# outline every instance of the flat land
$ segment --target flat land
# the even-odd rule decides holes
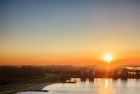
[[[38,90],[42,90],[42,88],[48,85],[59,82],[59,76],[54,74],[50,74],[46,76],[46,77],[38,79],[36,79],[25,81],[20,82],[16,83],[3,86],[0,86],[0,94],[12,94],[20,91],[29,90],[33,90],[31,91],[36,90],[34,91]]]

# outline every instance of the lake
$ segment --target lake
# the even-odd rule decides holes
[[[20,92],[16,94],[140,94],[140,80],[138,79],[131,79],[123,80],[119,79],[115,80],[106,78],[100,78],[88,79],[72,78],[71,77],[71,81],[78,81],[75,83],[58,83],[47,86],[42,89],[45,90],[49,90],[49,92]]]

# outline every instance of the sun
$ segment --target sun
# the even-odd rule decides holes
[[[110,63],[113,59],[113,58],[112,54],[108,53],[104,55],[104,60],[108,63]]]

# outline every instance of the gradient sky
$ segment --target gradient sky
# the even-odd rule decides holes
[[[140,64],[140,0],[0,0],[0,64],[97,64],[102,61],[104,53],[112,53],[114,60],[119,62],[135,64]]]

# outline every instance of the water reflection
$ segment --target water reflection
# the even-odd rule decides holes
[[[140,90],[139,91],[140,87],[140,81],[138,81],[135,79],[122,80],[120,79],[116,80],[110,79],[101,78],[89,79],[81,79],[77,78],[77,83],[73,84],[70,84],[66,83],[65,86],[63,86],[60,84],[51,85],[47,87],[43,88],[46,89],[50,90],[51,93],[49,94],[56,94],[55,90],[56,91],[60,91],[62,93],[61,91],[67,91],[67,93],[65,92],[67,94],[139,94]]]
[[[125,80],[117,79],[117,80],[101,78],[89,79],[72,78],[71,81],[77,81],[77,83],[58,83],[44,87],[43,90],[48,90],[50,91],[46,93],[48,94],[139,94],[140,90],[140,80],[132,79]],[[21,93],[17,93],[20,94],[36,94],[34,93],[23,92]],[[38,94],[47,94],[45,93],[35,93]]]
[[[108,88],[109,82],[109,80],[107,78],[105,81],[105,88]]]
[[[136,79],[128,79],[127,84],[128,87],[135,87],[136,83]]]
[[[99,83],[99,87],[100,89],[99,90],[99,94],[115,94],[114,87],[113,89],[112,83],[112,79],[105,79],[101,81],[103,82],[101,83]],[[97,83],[98,83],[98,82],[97,81]]]

